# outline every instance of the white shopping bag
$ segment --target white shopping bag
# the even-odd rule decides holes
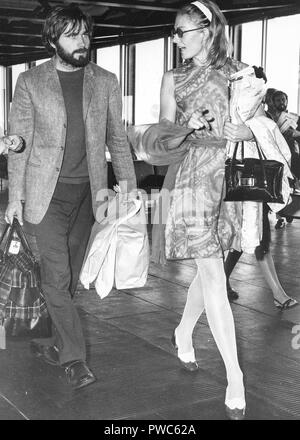
[[[134,215],[118,225],[117,230],[116,250],[115,271],[115,285],[117,289],[122,289],[140,287],[144,286],[147,280],[149,261],[149,246],[147,233],[146,216],[143,201],[141,200],[135,200],[138,202],[137,211]]]
[[[92,229],[83,264],[80,275],[80,281],[86,289],[90,289],[90,283],[95,282],[95,287],[100,296],[103,297],[107,295],[113,286],[114,276],[114,272],[115,244],[113,240],[116,225],[108,222],[104,224],[103,222],[101,223],[95,222]],[[111,250],[108,249],[112,246]]]
[[[87,290],[91,283],[95,281],[95,289],[101,298],[107,296],[114,286],[118,289],[141,287],[146,283],[148,273],[149,259],[149,247],[146,224],[146,217],[142,200],[136,199],[129,201],[124,201],[122,195],[117,194],[108,204],[108,215],[100,222],[95,222],[92,230],[80,276],[80,281]]]

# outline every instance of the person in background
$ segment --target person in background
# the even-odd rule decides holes
[[[63,367],[67,382],[73,389],[79,389],[95,382],[96,378],[86,362],[86,346],[79,316],[72,299],[76,288],[91,228],[100,203],[99,194],[102,190],[107,191],[107,178],[106,145],[110,151],[113,168],[117,181],[130,192],[136,188],[135,172],[126,134],[121,117],[121,94],[116,76],[89,61],[92,27],[92,20],[76,6],[72,5],[54,7],[46,18],[43,31],[43,39],[46,47],[53,56],[51,60],[20,74],[17,81],[9,119],[10,131],[18,133],[24,138],[26,149],[18,155],[9,154],[8,163],[9,187],[9,200],[5,220],[11,224],[15,215],[22,225],[25,218],[25,226],[35,238],[40,257],[42,288],[53,325],[53,334],[51,338],[31,341],[31,352],[45,362]]]
[[[265,279],[272,292],[275,306],[280,310],[290,309],[299,303],[295,300],[287,295],[278,278],[272,255],[269,248],[271,237],[271,232],[269,218],[268,219],[269,210],[268,205],[264,202],[263,209],[263,233],[261,242],[255,251],[255,255]],[[228,253],[224,266],[225,268],[227,287],[227,294],[230,301],[238,300],[239,296],[238,292],[231,287],[230,280],[230,276],[241,256],[243,252],[241,251],[233,250]],[[273,88],[268,88],[265,95],[264,101],[267,107],[265,110],[267,116],[272,119],[277,112],[273,97],[277,90]]]
[[[268,88],[266,91],[265,97],[264,98],[265,110],[266,116],[270,118],[271,119],[273,119],[272,115],[274,111],[274,107],[273,98],[272,100],[273,95],[276,90],[275,88]]]
[[[298,302],[294,299],[288,296],[285,291],[279,280],[272,255],[269,248],[270,242],[270,224],[268,216],[269,210],[267,204],[264,203],[263,208],[263,235],[259,246],[256,247],[255,252],[256,259],[267,283],[272,292],[274,304],[279,310],[285,310],[298,305]],[[242,251],[232,250],[228,254],[224,264],[226,277],[227,290],[227,294],[230,301],[233,301],[239,298],[239,294],[231,286],[230,281],[230,277],[243,252]]]
[[[287,108],[288,104],[288,97],[286,93],[277,89],[272,96],[273,105],[269,112],[274,120],[277,124],[281,132],[286,140],[288,144],[290,140],[296,140],[297,143],[300,138],[300,117],[296,113],[288,112]],[[292,154],[294,151],[294,145],[289,145],[292,150]],[[299,150],[297,150],[298,156],[299,154]],[[300,174],[299,170],[296,171]]]
[[[272,118],[277,124],[289,147],[291,152],[291,170],[295,179],[294,184],[294,192],[299,194],[300,190],[300,119],[299,115],[287,111],[288,101],[288,97],[286,93],[277,89],[272,96],[273,105],[269,113]],[[278,214],[275,229],[279,229],[285,226],[285,219]],[[293,217],[287,217],[286,219],[289,224],[293,221]]]

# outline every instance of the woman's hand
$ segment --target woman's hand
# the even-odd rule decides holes
[[[248,141],[253,140],[253,134],[251,130],[243,123],[239,124],[234,124],[228,121],[226,121],[224,125],[224,132],[223,132],[225,139],[234,142],[244,141]]]
[[[188,121],[188,126],[189,128],[193,128],[197,130],[206,129],[211,130],[211,126],[210,123],[214,121],[214,117],[213,119],[208,113],[210,112],[207,110],[203,110],[205,111],[200,110],[196,110],[191,116],[189,120]]]

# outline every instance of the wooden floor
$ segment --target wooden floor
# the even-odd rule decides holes
[[[7,350],[0,350],[0,420],[40,419],[45,420],[146,420],[224,420],[225,371],[204,314],[195,329],[194,343],[200,368],[196,374],[190,374],[181,369],[170,343],[170,338],[172,331],[180,319],[189,285],[195,273],[193,262],[169,262],[165,268],[151,266],[147,284],[144,288],[122,291],[113,291],[105,300],[100,300],[95,291],[79,289],[75,299],[82,321],[87,343],[89,364],[99,379],[95,384],[75,393],[66,386],[63,369],[49,366],[33,358],[28,349],[30,339],[9,339]],[[300,305],[289,311],[279,312],[274,306],[271,293],[253,256],[243,256],[232,275],[232,286],[240,292],[240,298],[232,305],[236,326],[239,357],[245,377],[247,396],[247,418],[254,420],[294,420],[300,418]],[[274,217],[272,217],[272,251],[280,279],[287,293],[300,301],[300,265],[299,256],[300,234],[300,220],[296,220],[281,230],[274,230]],[[5,191],[1,194],[2,208],[0,220],[3,226],[3,209],[6,199]]]

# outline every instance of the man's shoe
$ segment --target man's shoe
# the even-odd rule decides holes
[[[233,301],[238,299],[239,297],[238,291],[237,293],[234,289],[230,288],[232,287],[227,287],[227,294],[229,301]]]
[[[80,360],[69,363],[65,368],[66,378],[68,383],[75,389],[79,389],[91,384],[95,382],[96,378],[92,372],[84,361],[78,361]]]
[[[281,219],[278,219],[276,224],[275,225],[275,229],[281,229],[285,226],[285,222],[284,218],[279,218]]]
[[[31,341],[30,346],[31,353],[36,357],[51,365],[55,365],[57,366],[59,365],[59,361],[58,350],[55,346],[49,346],[41,344],[35,341]]]

